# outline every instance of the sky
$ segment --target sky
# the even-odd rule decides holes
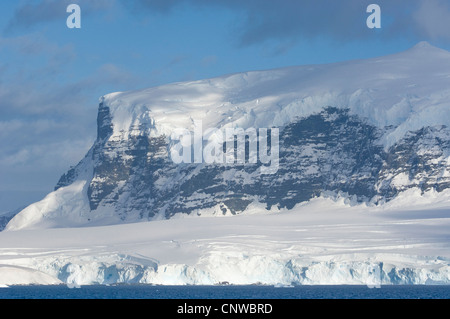
[[[0,1],[0,213],[11,211],[41,199],[53,189],[61,175],[82,159],[96,138],[96,120],[99,97],[107,93],[151,87],[173,82],[203,79],[231,73],[309,64],[321,64],[386,55],[406,50],[422,40],[450,51],[450,0],[279,0],[10,0]],[[370,14],[365,11],[370,3],[378,4],[381,9],[381,29],[368,29],[366,22]],[[66,10],[69,4],[78,4],[81,10],[81,28],[68,28],[66,22],[70,14]]]

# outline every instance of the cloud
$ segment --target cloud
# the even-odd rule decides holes
[[[208,67],[213,65],[217,63],[218,57],[215,55],[210,55],[203,57],[201,60],[201,66],[204,67]]]
[[[65,20],[67,16],[66,8],[69,3],[76,3],[81,6],[83,15],[107,11],[116,7],[118,3],[135,14],[151,13],[169,14],[178,8],[186,6],[221,9],[226,9],[239,14],[238,26],[230,31],[237,33],[237,46],[247,46],[272,40],[287,43],[301,39],[311,39],[324,36],[338,41],[358,40],[374,33],[365,26],[367,15],[366,9],[369,4],[376,3],[381,6],[383,26],[379,36],[387,38],[404,37],[428,38],[430,40],[450,40],[450,22],[448,18],[450,11],[450,3],[446,0],[411,0],[405,1],[375,0],[283,0],[279,1],[267,0],[113,0],[43,0],[35,1],[27,0],[17,9],[7,25],[6,31],[28,28],[56,20]]]
[[[65,13],[65,9],[70,1],[66,0],[58,1],[52,0],[45,0],[41,2],[34,2],[28,1],[16,10],[13,17],[9,22],[6,28],[8,30],[12,30],[18,28],[27,28],[33,25],[39,24],[43,22],[51,21],[63,17]]]
[[[60,48],[58,45],[47,40],[43,35],[44,34],[34,32],[28,34],[12,37],[0,37],[0,50],[13,50],[20,54],[24,55],[28,55],[32,56],[42,54],[52,55],[54,52],[58,53]]]
[[[433,40],[437,40],[441,39],[450,40],[450,5],[448,1],[430,0],[422,2],[419,8],[414,15],[414,19],[419,32],[421,32],[424,36],[432,39]]]
[[[166,68],[169,68],[177,65],[184,62],[188,59],[188,56],[183,54],[179,54],[181,55],[174,56],[169,62],[166,66]]]
[[[8,79],[8,82],[18,81],[19,82],[29,82],[34,78],[38,78],[37,83],[42,83],[41,79],[45,77],[51,77],[58,73],[68,65],[77,59],[77,54],[73,44],[69,44],[59,45],[49,41],[40,33],[35,32],[20,36],[4,38],[0,36],[0,59],[3,52],[4,56],[3,61],[8,61],[8,63],[3,65],[5,71],[2,75],[1,69],[2,67],[0,63],[0,81],[3,77]],[[8,74],[6,70],[10,70],[14,74]]]
[[[145,9],[149,12],[156,12],[168,14],[179,7],[186,5],[233,10],[244,15],[244,19],[237,30],[238,40],[237,45],[245,46],[272,41],[281,42],[289,44],[300,39],[312,39],[320,37],[325,37],[338,41],[344,41],[359,40],[373,34],[373,30],[366,28],[366,20],[368,16],[366,9],[369,4],[376,3],[380,5],[382,12],[382,31],[376,34],[383,38],[415,37],[422,40],[424,36],[436,40],[450,40],[449,2],[445,0],[412,0],[406,1],[374,0],[284,0],[280,1],[266,0],[176,0],[167,1],[143,0],[122,0],[123,5]],[[287,47],[285,46],[278,47],[282,51]]]
[[[281,53],[292,41],[324,37],[339,41],[358,40],[373,34],[373,30],[369,30],[365,24],[368,14],[365,10],[370,3],[378,3],[382,10],[382,31],[376,34],[383,38],[413,37],[427,40],[439,40],[450,41],[449,19],[450,5],[447,0],[411,0],[405,1],[375,0],[283,0],[279,1],[267,0],[112,0],[42,0],[36,1],[26,0],[16,11],[6,27],[7,31],[30,28],[34,26],[57,20],[65,20],[67,16],[66,8],[69,3],[76,3],[81,6],[83,15],[97,13],[101,11],[107,12],[119,4],[135,14],[170,14],[175,10],[184,6],[188,6],[232,11],[238,14],[239,20],[230,32],[237,35],[236,45],[241,47],[272,41],[285,43],[278,48]]]

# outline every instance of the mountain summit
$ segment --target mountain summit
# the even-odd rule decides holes
[[[176,83],[137,91],[112,93],[101,97],[99,106],[97,140],[81,162],[62,176],[55,189],[41,201],[27,207],[10,221],[5,229],[11,230],[27,228],[96,225],[169,218],[179,213],[192,214],[239,214],[254,202],[263,203],[268,209],[274,206],[289,208],[324,193],[340,194],[362,202],[380,205],[394,198],[400,193],[411,188],[440,191],[450,187],[450,52],[436,48],[424,41],[407,51],[383,57],[323,65],[313,65],[233,74],[206,80]],[[170,157],[177,130],[195,132],[198,120],[204,129],[249,128],[279,129],[279,167],[275,175],[260,174],[261,163],[243,164],[174,163]]]

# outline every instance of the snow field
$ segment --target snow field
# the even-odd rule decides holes
[[[384,208],[361,205],[352,206],[342,200],[319,198],[295,207],[292,211],[280,210],[257,213],[261,208],[257,204],[250,206],[248,214],[222,218],[210,217],[190,217],[140,223],[94,227],[7,231],[0,233],[0,285],[37,283],[79,285],[129,283],[162,284],[166,285],[263,284],[270,285],[343,284],[381,285],[386,284],[450,284],[450,222],[449,197],[447,193],[427,194],[431,203],[433,197],[436,204],[398,208]],[[407,201],[407,193],[398,203]],[[416,195],[411,192],[410,203]]]

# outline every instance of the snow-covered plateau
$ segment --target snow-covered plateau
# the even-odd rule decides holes
[[[409,50],[385,57],[323,65],[315,65],[233,74],[211,79],[170,84],[143,90],[108,94],[100,99],[96,141],[83,159],[60,178],[53,192],[16,214],[0,232],[0,286],[19,284],[58,284],[79,285],[125,283],[174,284],[257,284],[280,285],[321,284],[450,284],[450,52],[420,42]],[[274,174],[261,174],[261,164],[175,163],[168,157],[175,140],[174,131],[181,128],[194,132],[199,120],[205,128],[279,128],[279,168]]]

